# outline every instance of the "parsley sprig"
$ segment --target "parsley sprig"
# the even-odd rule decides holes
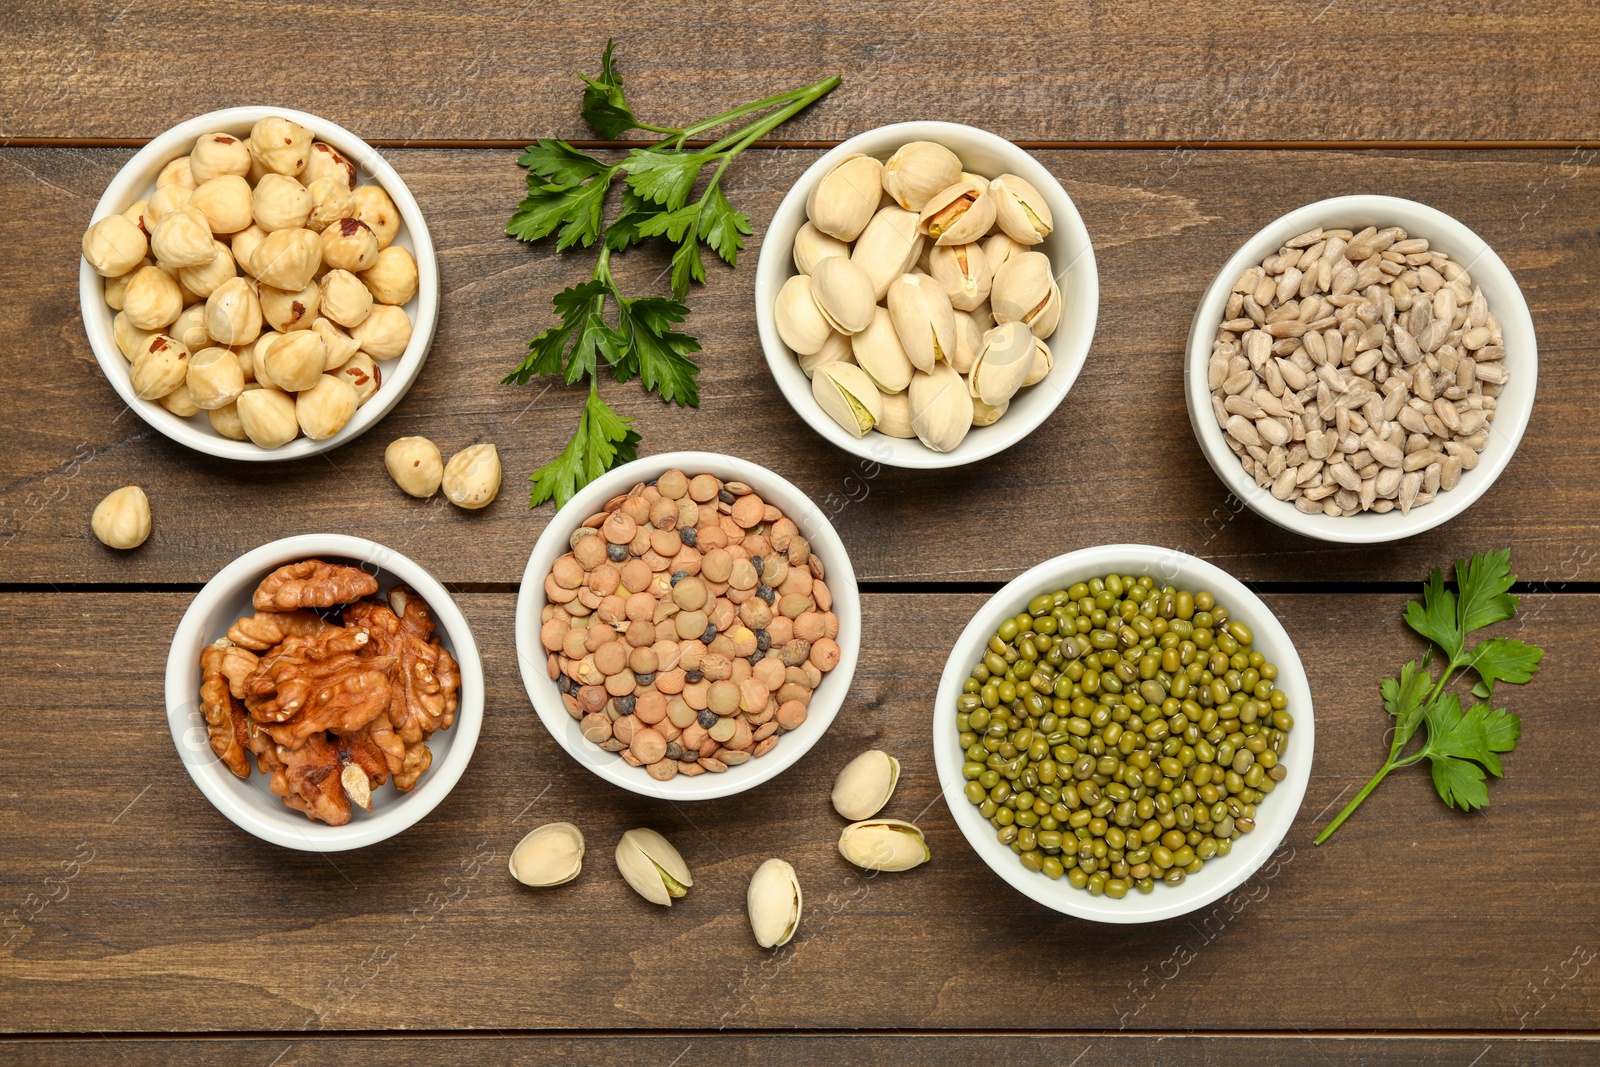
[[[1475,631],[1513,617],[1520,599],[1508,592],[1515,580],[1509,569],[1510,551],[1502,550],[1455,562],[1459,594],[1446,587],[1441,571],[1435,568],[1425,585],[1423,599],[1408,604],[1404,622],[1442,651],[1446,660],[1443,673],[1436,681],[1431,672],[1432,648],[1419,660],[1405,664],[1398,678],[1385,679],[1380,686],[1385,708],[1396,719],[1387,762],[1314,841],[1324,843],[1392,771],[1428,759],[1437,793],[1448,804],[1467,811],[1488,805],[1488,775],[1503,776],[1500,754],[1514,750],[1520,733],[1520,718],[1490,703],[1497,682],[1526,683],[1538,669],[1544,650],[1506,637],[1493,637],[1468,648],[1467,637]],[[1459,670],[1471,670],[1479,677],[1471,693],[1480,699],[1464,712],[1459,694],[1445,691],[1447,683]],[[1423,743],[1407,756],[1404,751],[1420,735]]]
[[[560,505],[615,462],[635,459],[639,434],[598,395],[601,363],[619,383],[636,378],[665,402],[698,407],[697,338],[677,328],[691,313],[684,302],[691,285],[707,281],[702,244],[732,268],[752,229],[749,217],[733,208],[720,185],[731,159],[840,84],[837,77],[740,106],[683,128],[640,122],[628,104],[614,58],[614,42],[607,42],[597,76],[584,75],[582,116],[603,139],[614,139],[634,129],[662,136],[656,143],[634,148],[617,163],[604,162],[558,139],[541,139],[524,150],[518,163],[527,169],[528,192],[507,224],[507,233],[529,243],[555,235],[557,251],[601,244],[592,279],[557,293],[552,303],[560,321],[529,341],[527,358],[503,381],[522,385],[538,376],[559,376],[569,385],[588,379],[591,387],[575,433],[560,456],[532,475],[531,507],[553,498]],[[611,271],[611,256],[655,237],[671,244],[671,296],[624,297]],[[755,114],[760,117],[705,147],[689,147],[704,134]],[[620,209],[608,224],[605,218],[610,193],[621,177]],[[705,168],[715,166],[696,199],[690,200]]]

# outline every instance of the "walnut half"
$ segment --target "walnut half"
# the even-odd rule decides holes
[[[378,587],[375,577],[360,568],[333,564],[313,558],[280,567],[261,581],[253,596],[253,605],[258,610],[286,612],[305,607],[331,607],[347,603],[375,593]]]

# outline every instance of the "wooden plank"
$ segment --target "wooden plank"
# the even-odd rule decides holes
[[[714,269],[688,324],[704,343],[701,410],[669,409],[630,384],[602,390],[644,433],[644,454],[687,448],[737,453],[790,477],[834,517],[864,580],[1005,580],[1057,550],[1115,540],[1155,542],[1207,556],[1253,580],[1416,580],[1463,549],[1515,545],[1518,574],[1531,581],[1593,580],[1600,551],[1600,496],[1589,394],[1600,323],[1592,295],[1599,281],[1589,220],[1600,214],[1600,181],[1559,152],[1397,154],[1053,151],[1041,155],[1078,201],[1097,246],[1103,297],[1096,342],[1083,375],[1059,411],[1024,443],[993,459],[945,473],[865,468],[812,433],[783,401],[763,363],[750,309],[756,246],[746,251],[741,270]],[[411,555],[449,581],[514,582],[551,510],[525,511],[525,477],[565,445],[581,399],[579,389],[500,386],[529,337],[550,323],[550,294],[587,276],[593,257],[524,246],[500,234],[522,182],[511,151],[394,151],[389,154],[422,201],[440,251],[445,300],[437,340],[420,382],[381,427],[327,457],[286,464],[233,464],[207,459],[166,441],[123,408],[94,365],[76,313],[78,237],[95,200],[127,153],[120,150],[0,149],[0,242],[29,253],[0,259],[0,392],[23,406],[0,424],[0,581],[201,582],[241,552],[272,537],[318,529],[364,534]],[[1436,532],[1378,548],[1340,548],[1287,535],[1230,499],[1196,447],[1186,420],[1179,368],[1193,307],[1217,268],[1258,227],[1301,203],[1370,186],[1379,174],[1385,190],[1431,202],[1480,230],[1516,271],[1532,307],[1541,342],[1540,393],[1532,424],[1508,472],[1472,510]],[[401,496],[382,471],[381,452],[394,436],[428,434],[448,453],[477,440],[497,441],[507,472],[501,501],[473,514]],[[155,535],[139,552],[116,555],[91,540],[87,517],[104,492],[131,481],[146,485],[155,505]],[[733,196],[763,226],[813,152],[755,152],[732,170]],[[620,258],[629,291],[660,291],[659,257],[643,252]]]
[[[1075,1031],[1324,1030],[1591,1031],[1600,1012],[1600,934],[1592,911],[1600,817],[1588,801],[1591,664],[1600,656],[1596,596],[1562,593],[1530,609],[1526,636],[1550,650],[1537,681],[1504,697],[1523,717],[1523,736],[1486,811],[1469,817],[1444,809],[1420,768],[1394,775],[1327,847],[1309,839],[1380,762],[1387,725],[1375,684],[1418,645],[1400,627],[1401,596],[1284,594],[1269,599],[1308,662],[1318,715],[1318,757],[1302,813],[1274,865],[1206,913],[1152,925],[1112,929],[1060,917],[1012,893],[969,851],[940,800],[927,737],[928,711],[945,651],[982,596],[869,594],[861,666],[847,707],[816,749],[778,780],[737,798],[676,807],[599,786],[558,750],[527,708],[510,645],[513,598],[499,593],[460,597],[484,650],[489,712],[472,766],[449,798],[421,824],[381,847],[326,857],[277,850],[243,834],[210,808],[173,755],[160,685],[168,638],[189,598],[182,594],[28,593],[0,595],[0,780],[0,916],[0,1030],[54,1032],[416,1029],[1071,1029]],[[870,878],[841,861],[827,792],[840,765],[871,745],[897,754],[905,771],[887,814],[919,821],[935,859],[915,872]],[[647,823],[671,835],[696,873],[696,888],[668,912],[643,903],[614,875],[610,848],[623,829]],[[756,950],[744,917],[745,882],[761,859],[778,853],[797,865],[809,905],[796,941],[775,955]],[[535,823],[574,819],[588,834],[587,868],[576,882],[544,893],[521,889],[503,873],[508,849]],[[1503,1063],[1547,1054],[1574,1063],[1584,1053],[1503,1045]],[[1395,1047],[1377,1044],[1376,1062],[1398,1062]],[[1139,1045],[1130,1058],[1144,1062],[1163,1046]]]
[[[593,71],[607,35],[618,38],[636,112],[651,122],[674,125],[836,73],[847,79],[833,101],[783,132],[791,138],[836,139],[887,122],[930,118],[976,123],[1015,138],[1070,140],[1244,140],[1591,139],[1600,134],[1593,111],[1600,19],[1586,0],[1549,0],[1490,10],[1405,0],[1385,6],[1380,30],[1369,8],[1342,2],[1278,5],[1192,0],[1164,6],[1158,19],[1127,5],[1077,5],[1057,11],[1007,1],[976,20],[969,6],[941,0],[902,14],[866,2],[750,8],[735,2],[535,5],[524,0],[492,0],[424,11],[403,3],[364,4],[357,19],[340,7],[298,1],[261,8],[209,0],[176,8],[68,2],[14,6],[0,27],[0,136],[147,138],[194,114],[260,97],[317,112],[372,139],[521,139],[544,135],[593,136],[578,120],[576,69]],[[338,63],[312,59],[323,41],[338,41]],[[1428,40],[1425,50],[1395,49],[1396,35]]]

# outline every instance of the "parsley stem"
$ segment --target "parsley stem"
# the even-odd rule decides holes
[[[1314,845],[1322,845],[1364,801],[1384,779],[1387,775],[1399,765],[1391,759],[1369,780],[1356,796],[1314,840]]]
[[[835,76],[809,86],[779,94],[746,104],[702,121],[680,131],[666,131],[653,127],[645,127],[655,132],[677,133],[677,146],[681,147],[689,139],[739,118],[776,106],[798,103],[799,107],[789,112],[786,118],[819,99],[840,84],[841,79]],[[746,131],[752,127],[748,126],[714,144],[709,151],[719,151],[729,143],[737,142]],[[780,124],[781,120],[766,128],[770,130]]]

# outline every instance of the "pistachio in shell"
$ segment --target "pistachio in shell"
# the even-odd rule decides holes
[[[797,275],[788,279],[780,290],[774,305],[774,319],[780,338],[799,356],[811,355],[821,350],[833,331],[814,298],[811,278],[806,275]]]
[[[549,887],[564,884],[576,878],[581,871],[585,845],[584,837],[576,826],[567,822],[553,822],[537,827],[523,838],[512,851],[509,863],[510,875],[519,882],[530,887]]]
[[[842,856],[856,866],[869,870],[891,872],[907,871],[927,862],[931,857],[924,835],[913,823],[892,819],[870,819],[853,823],[842,830],[838,847]]]
[[[856,241],[850,259],[863,269],[872,282],[874,303],[883,300],[891,283],[917,263],[927,238],[918,229],[917,214],[890,205],[878,211]]]
[[[1014,240],[1004,232],[988,235],[982,239],[981,247],[990,264],[991,274],[998,272],[1001,266],[1015,256],[1028,251],[1030,247]]]
[[[1035,245],[1043,241],[1053,230],[1053,216],[1043,197],[1031,183],[1015,175],[1005,174],[991,180],[989,193],[995,199],[996,219],[1002,231],[1016,241],[1025,245]]]
[[[817,368],[835,360],[850,363],[856,362],[852,349],[852,338],[832,330],[820,350],[814,354],[800,355],[798,359],[801,368],[808,378],[812,378]]]
[[[811,276],[813,296],[823,316],[834,329],[847,335],[857,333],[872,323],[875,302],[872,297],[872,283],[864,271],[845,257],[828,257],[817,264]]]
[[[1054,363],[1052,350],[1041,339],[1034,337],[1034,353],[1029,372],[1023,383],[1024,387],[1032,386],[1044,380],[1053,369]]]
[[[956,183],[961,178],[962,168],[959,158],[945,146],[930,141],[914,141],[901,146],[883,166],[882,187],[905,210],[920,212],[934,194]]]
[[[983,333],[992,326],[981,325],[974,312],[956,310],[954,313],[956,342],[953,354],[947,354],[947,360],[957,372],[964,375],[970,372],[978,351],[981,346]]]
[[[989,299],[993,279],[987,258],[976,243],[956,245],[935,245],[929,260],[929,273],[944,289],[954,309],[961,311],[969,311]]]
[[[887,294],[887,305],[895,330],[908,357],[917,369],[928,372],[955,349],[955,324],[952,304],[942,286],[928,275],[903,274],[890,285]]]
[[[786,944],[796,932],[803,910],[803,895],[793,866],[780,858],[770,858],[763,862],[752,877],[747,893],[747,910],[755,938],[762,948],[774,948]]]
[[[874,428],[881,418],[882,409],[879,391],[865,371],[855,364],[837,361],[818,367],[812,378],[813,395],[824,412],[856,437],[861,437]]]
[[[693,883],[688,867],[676,849],[658,832],[644,827],[626,831],[616,847],[615,858],[619,871],[630,886],[649,902],[669,907],[674,899],[684,897]]]
[[[996,323],[1023,322],[1039,338],[1049,337],[1059,324],[1062,303],[1060,290],[1053,275],[1053,268],[1047,256],[1037,252],[1025,252],[1008,259],[994,275],[990,293],[990,301]]]
[[[1035,345],[1036,339],[1024,323],[1010,322],[997,326],[986,333],[969,377],[970,396],[996,407],[1006,403],[1021,389],[1031,370],[1036,352]]]
[[[988,191],[988,180],[976,176],[963,174],[957,182],[937,192],[926,202],[919,215],[919,228],[940,246],[965,244],[978,241],[994,226],[996,219],[995,203]]]
[[[881,199],[884,167],[877,159],[858,154],[848,156],[819,180],[808,195],[806,207],[808,218],[819,231],[844,241],[852,241],[857,238],[873,216]]]
[[[910,382],[914,368],[901,343],[892,323],[890,313],[882,307],[873,307],[873,322],[850,338],[853,361],[865,371],[881,392],[892,394],[902,392]]]
[[[878,431],[888,436],[901,439],[914,439],[916,434],[912,426],[910,402],[908,392],[902,391],[894,394],[880,393],[881,415],[876,427]]]
[[[900,771],[899,761],[882,750],[873,749],[862,753],[845,765],[836,778],[831,797],[834,808],[844,818],[855,821],[871,818],[886,806],[896,786]]]
[[[908,388],[912,429],[923,444],[935,452],[952,452],[964,439],[973,424],[973,401],[966,383],[948,363],[941,362],[929,373],[917,373]]]
[[[821,232],[813,223],[808,222],[801,227],[796,236],[793,251],[793,259],[797,270],[803,274],[812,274],[816,264],[825,258],[836,256],[849,257],[851,249],[848,243]]]
[[[1004,415],[1009,406],[1009,401],[999,406],[991,406],[978,399],[974,399],[973,424],[974,428],[992,425]]]

